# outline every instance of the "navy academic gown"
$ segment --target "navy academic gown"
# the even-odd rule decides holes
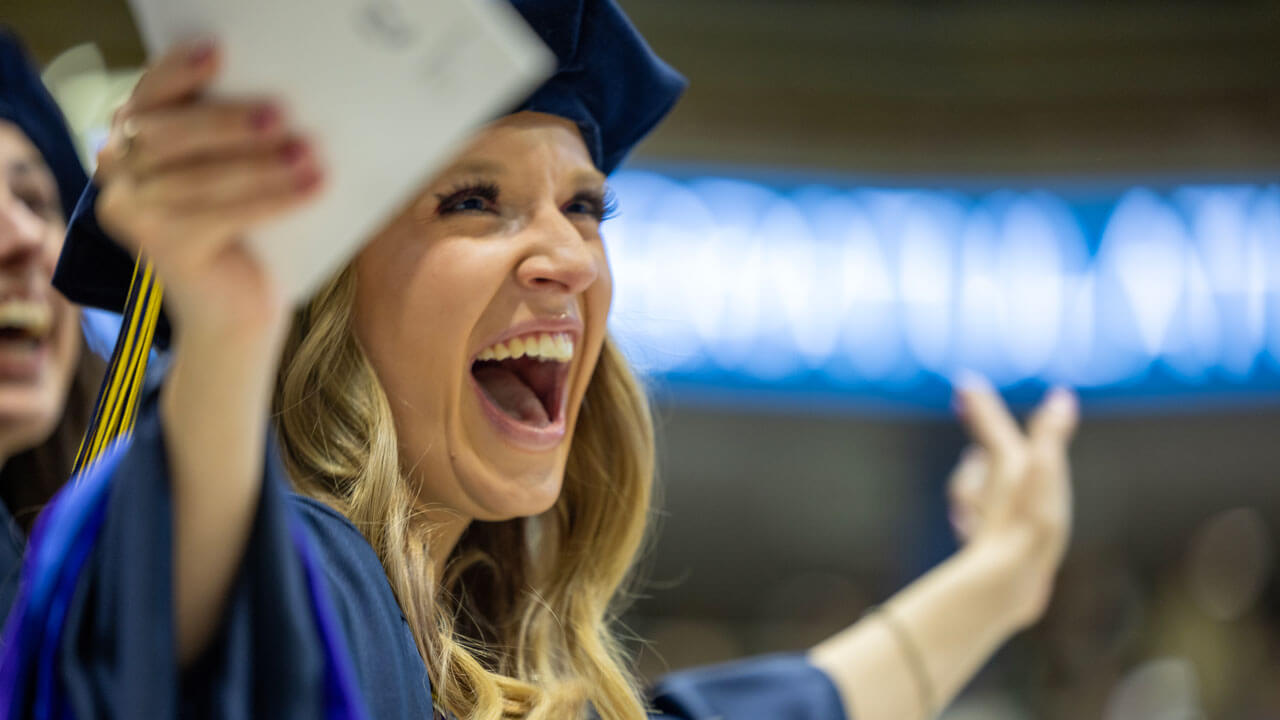
[[[40,670],[9,678],[27,698],[9,718],[35,717],[29,703],[36,686],[51,675],[56,693],[75,719],[200,717],[230,719],[316,720],[336,717],[331,705],[343,668],[368,716],[375,720],[423,720],[433,717],[429,678],[374,550],[350,522],[323,504],[290,492],[282,465],[272,449],[268,452],[266,477],[243,564],[229,597],[221,629],[209,650],[183,673],[175,663],[170,481],[154,392],[146,402],[130,443],[103,464],[109,481],[101,498],[96,537],[70,587],[65,619]],[[798,655],[777,655],[675,674],[658,684],[650,698],[655,719],[838,720],[845,718],[839,696],[827,676]],[[24,597],[33,576],[32,560],[24,571]],[[5,661],[29,670],[32,654],[21,662]],[[33,547],[45,542],[37,528]],[[65,717],[63,710],[47,716]]]
[[[0,621],[7,617],[17,591],[22,555],[25,548],[25,535],[11,515],[4,503],[0,500]]]

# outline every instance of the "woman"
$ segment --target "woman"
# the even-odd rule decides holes
[[[101,224],[132,250],[144,249],[165,284],[175,348],[165,387],[144,409],[132,440],[97,468],[113,480],[96,547],[79,581],[50,671],[75,716],[167,717],[180,709],[222,717],[313,717],[363,706],[375,718],[421,718],[445,712],[460,718],[646,717],[647,712],[682,718],[911,718],[936,713],[1002,640],[1040,614],[1065,543],[1069,499],[1064,450],[1075,419],[1070,395],[1054,395],[1023,434],[992,392],[976,385],[962,391],[963,416],[980,443],[957,477],[969,540],[966,549],[891,601],[884,610],[804,655],[765,658],[670,677],[647,700],[638,692],[610,629],[621,588],[644,536],[652,478],[652,431],[645,398],[605,332],[612,285],[598,227],[610,210],[604,178],[674,103],[682,82],[650,52],[613,2],[514,2],[559,57],[562,69],[517,112],[493,122],[293,318],[267,272],[237,239],[255,224],[308,202],[324,179],[314,152],[270,102],[214,101],[200,97],[218,70],[218,50],[207,43],[177,49],[150,70],[120,114],[99,168]],[[13,680],[14,696],[40,696],[41,669]],[[64,262],[108,247],[81,245],[73,231]],[[268,437],[278,433],[281,464]]]
[[[101,377],[101,362],[83,349],[78,311],[49,284],[65,232],[65,219],[88,182],[63,119],[16,39],[0,29],[0,528],[0,617],[6,616],[13,601],[25,539],[37,514],[70,474],[72,462],[88,418],[93,393]]]

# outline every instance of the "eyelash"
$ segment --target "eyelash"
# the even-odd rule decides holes
[[[438,195],[439,201],[438,214],[445,215],[467,212],[484,212],[493,210],[492,206],[497,203],[499,192],[498,185],[491,183],[484,182],[460,186],[449,192]],[[577,195],[569,202],[566,208],[580,203],[589,205],[590,209],[581,212],[598,222],[603,222],[617,215],[617,205],[616,198],[610,190],[606,190],[602,193],[584,192]],[[487,207],[479,208],[463,208],[459,206],[473,199],[483,199]]]
[[[599,223],[606,221],[616,216],[618,211],[618,204],[615,196],[611,190],[607,189],[602,193],[587,192],[579,194],[572,199],[569,204],[584,203],[591,205],[592,209],[585,212]]]
[[[496,204],[499,194],[499,189],[495,183],[477,183],[460,186],[449,192],[438,196],[440,202],[438,212],[442,216],[462,212],[476,212],[490,210],[492,205]],[[484,208],[463,208],[457,207],[465,202],[476,198],[483,199],[488,205]]]

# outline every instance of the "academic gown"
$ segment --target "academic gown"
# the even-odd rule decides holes
[[[0,621],[7,617],[17,592],[22,557],[26,542],[25,535],[12,516],[4,502],[0,500]]]
[[[111,451],[72,488],[65,490],[35,528],[20,597],[7,627],[0,665],[0,704],[8,699],[11,718],[220,718],[425,720],[434,716],[428,674],[373,548],[347,519],[324,504],[289,492],[285,472],[272,445],[265,462],[266,476],[243,563],[229,595],[221,627],[208,651],[182,673],[175,662],[171,494],[155,392],[144,403],[133,437]],[[799,655],[776,655],[675,674],[658,683],[650,697],[653,719],[839,720],[845,717],[839,697],[829,678]]]

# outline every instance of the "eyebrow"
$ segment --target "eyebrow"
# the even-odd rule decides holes
[[[578,187],[596,189],[605,187],[607,177],[598,170],[591,169],[589,170],[583,170],[575,173],[572,179],[572,184]]]
[[[451,175],[469,175],[496,176],[504,174],[506,168],[498,162],[484,160],[469,160],[446,168],[440,175],[444,176]]]
[[[439,176],[462,175],[493,176],[500,176],[506,173],[506,167],[498,162],[487,160],[469,160],[449,167]],[[571,184],[578,187],[588,188],[595,188],[604,186],[606,181],[606,175],[593,168],[578,171],[571,177]]]

